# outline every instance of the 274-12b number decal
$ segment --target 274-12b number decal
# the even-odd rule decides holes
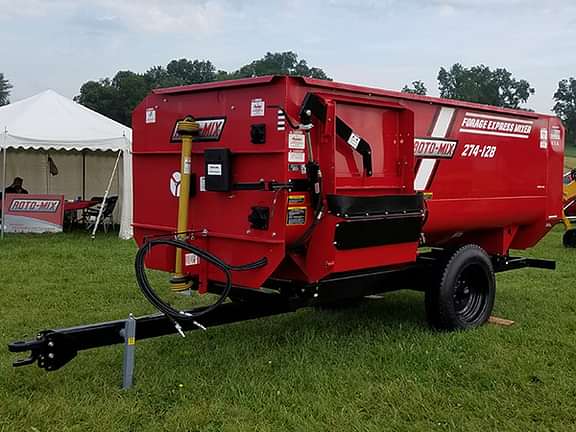
[[[461,154],[461,157],[471,157],[490,158],[494,158],[496,151],[496,146],[484,146],[473,144],[466,144]]]

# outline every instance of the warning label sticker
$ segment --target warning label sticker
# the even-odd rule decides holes
[[[305,200],[305,195],[289,195],[288,198],[288,203],[289,205],[296,204],[304,204]]]
[[[305,149],[305,136],[303,133],[299,132],[290,132],[288,136],[288,148],[291,149],[301,149],[301,150]]]
[[[540,147],[541,149],[545,149],[547,148],[548,140],[548,129],[544,128],[543,127],[540,131]]]
[[[222,165],[220,164],[208,164],[207,167],[207,175],[212,175],[221,176],[222,174]]]
[[[186,253],[185,256],[185,265],[188,266],[197,265],[199,262],[199,258],[196,254],[192,253]]]
[[[152,123],[156,123],[156,110],[153,108],[147,108],[145,112],[145,123],[148,124]]]
[[[559,126],[553,126],[551,130],[550,131],[550,135],[551,145],[554,150],[559,150],[561,146],[561,131]]]
[[[297,163],[304,163],[305,161],[305,153],[302,151],[295,150],[293,151],[289,151],[288,154],[288,162]]]
[[[306,225],[306,219],[307,207],[288,207],[287,220],[286,225]]]
[[[265,112],[265,103],[263,99],[259,98],[255,99],[251,99],[251,117],[255,117],[264,116]]]
[[[347,141],[347,143],[355,149],[357,148],[360,143],[361,139],[361,137],[353,133],[352,132]]]
[[[184,166],[183,173],[186,174],[190,174],[191,172],[191,157],[190,159],[189,157],[184,160]]]

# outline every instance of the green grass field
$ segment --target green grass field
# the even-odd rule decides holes
[[[446,334],[429,331],[424,319],[423,294],[399,291],[346,310],[328,312],[305,309],[293,314],[193,332],[184,339],[175,335],[137,343],[136,389],[120,391],[122,349],[118,346],[83,352],[62,370],[49,374],[35,367],[12,369],[9,363],[16,358],[5,350],[8,341],[34,337],[36,330],[116,319],[153,311],[138,291],[133,276],[134,244],[103,235],[93,241],[78,234],[43,236],[10,236],[0,244],[1,335],[0,366],[0,431],[334,431],[433,430],[486,431],[576,431],[576,251],[562,248],[559,227],[527,255],[558,260],[558,271],[528,269],[499,275],[495,315],[517,321],[511,328],[488,325],[471,332]]]

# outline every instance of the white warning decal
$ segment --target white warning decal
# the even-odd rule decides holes
[[[208,164],[207,167],[207,175],[212,175],[221,176],[222,174],[222,165],[220,164]]]
[[[289,151],[288,154],[288,162],[297,163],[304,163],[305,161],[305,153],[302,151],[293,150],[295,151]]]
[[[301,132],[290,132],[288,136],[288,148],[291,149],[301,149],[301,150],[305,149],[305,135]]]
[[[542,149],[546,149],[548,145],[548,129],[546,128],[542,128],[540,131],[540,148]]]
[[[361,139],[362,138],[354,133],[351,133],[350,137],[348,138],[347,143],[355,149],[357,148],[360,143]]]
[[[185,265],[188,266],[197,265],[199,262],[199,258],[196,254],[192,253],[186,253],[185,256]]]
[[[156,112],[155,108],[147,108],[145,112],[145,123],[148,124],[152,123],[156,123]]]
[[[559,126],[552,126],[551,130],[550,131],[550,140],[552,148],[557,151],[560,150],[561,146],[561,130]]]
[[[187,157],[189,158],[185,158],[184,163],[184,167],[183,172],[186,176],[187,175],[191,173],[191,158]]]
[[[257,117],[264,116],[265,112],[265,103],[263,99],[259,98],[255,99],[251,99],[251,108],[250,112],[251,117]]]

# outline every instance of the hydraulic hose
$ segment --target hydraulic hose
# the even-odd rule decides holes
[[[225,301],[231,290],[232,286],[232,282],[231,271],[246,271],[261,268],[267,264],[267,258],[264,257],[254,262],[243,265],[229,265],[216,256],[204,250],[198,248],[180,239],[165,239],[153,239],[148,241],[141,246],[136,254],[135,263],[135,272],[138,285],[143,294],[156,309],[176,322],[180,320],[194,320],[211,312],[218,307]],[[145,271],[145,258],[152,248],[159,245],[171,246],[195,254],[200,258],[215,266],[223,272],[225,276],[225,286],[218,299],[212,304],[201,310],[194,312],[182,311],[174,308],[164,301],[159,296],[150,284]]]

